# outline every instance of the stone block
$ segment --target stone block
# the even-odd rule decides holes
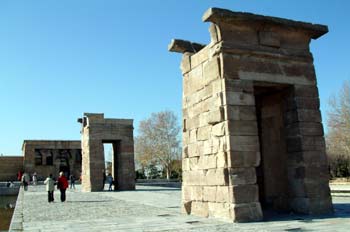
[[[288,137],[287,140],[287,151],[290,152],[310,151],[324,151],[325,149],[325,142],[323,137],[321,136],[299,136],[297,137]]]
[[[227,163],[228,167],[255,167],[259,166],[260,162],[260,152],[252,151],[230,151],[228,152],[227,153]]]
[[[300,135],[305,136],[324,136],[323,127],[321,123],[307,122],[296,122],[298,123],[294,123],[286,125],[286,129],[287,137],[291,137]]]
[[[290,206],[291,208],[295,213],[308,214],[310,213],[310,203],[309,198],[303,197],[295,197],[290,199]]]
[[[231,151],[255,151],[255,152],[259,151],[259,143],[258,136],[229,136],[229,148],[227,148]]]
[[[188,214],[188,216],[191,212],[191,209],[192,201],[184,201],[183,199],[182,204],[182,205],[181,209],[182,213]]]
[[[232,221],[231,215],[230,204],[224,203],[222,203],[208,202],[209,213],[209,217],[212,217],[217,218],[230,220]]]
[[[303,179],[298,179],[294,178],[294,173],[290,173],[292,174],[289,174],[288,182],[289,186],[289,194],[290,198],[301,198],[306,197],[306,192],[305,188],[304,181]]]
[[[211,202],[215,202],[216,200],[216,195],[217,187],[215,186],[204,186],[203,189],[203,201]]]
[[[199,164],[199,168],[202,169],[215,169],[217,166],[217,156],[215,155],[202,155],[204,156],[200,156]]]
[[[220,168],[227,168],[228,166],[227,157],[227,153],[223,151],[221,151],[216,154],[217,158],[217,167]]]
[[[186,120],[187,130],[196,129],[199,127],[199,117],[197,114],[196,116],[189,118]]]
[[[256,184],[256,175],[255,168],[228,168],[228,175],[229,185],[243,185]]]
[[[182,200],[185,201],[191,201],[192,199],[192,186],[189,186],[183,185],[181,189],[182,196]]]
[[[193,54],[189,53],[184,53],[182,57],[182,59],[180,67],[182,71],[182,74],[188,73],[191,69],[191,55]]]
[[[224,93],[216,93],[218,94],[213,94],[213,95],[210,99],[210,100],[209,104],[211,108],[210,109],[211,111],[216,110],[220,107],[224,105],[223,94]]]
[[[216,202],[228,203],[232,197],[230,195],[229,188],[232,186],[217,186],[216,191]]]
[[[310,198],[309,202],[310,208],[310,213],[313,215],[328,214],[332,214],[333,212],[333,206],[331,197],[329,195],[325,197]]]
[[[327,181],[323,181],[316,178],[311,179],[313,180],[306,180],[305,183],[305,188],[306,196],[310,198],[326,198],[331,195],[330,190],[328,183],[328,179]]]
[[[211,43],[215,44],[216,43],[219,41],[218,33],[220,32],[218,32],[219,28],[214,24],[210,24],[209,30],[211,39]]]
[[[189,171],[190,169],[190,159],[188,158],[183,158],[182,161],[182,170],[185,171]]]
[[[199,170],[200,168],[199,159],[201,158],[198,156],[199,157],[194,157],[188,158],[189,162],[189,169],[192,170]]]
[[[298,76],[303,76],[311,80],[315,80],[316,78],[314,67],[312,63],[303,64],[299,63],[297,64],[295,64],[283,65],[283,71],[286,76],[291,76],[295,77]]]
[[[201,186],[192,186],[192,188],[191,199],[197,201],[203,201],[203,187]]]
[[[266,46],[278,48],[280,47],[280,38],[279,34],[271,31],[259,31],[259,44]]]
[[[198,128],[197,132],[197,136],[196,136],[198,141],[208,140],[210,136],[211,130],[210,126],[204,126],[206,127],[202,127]]]
[[[208,123],[210,115],[210,112],[206,112],[199,115],[199,127],[209,126],[207,125],[210,123]]]
[[[305,109],[314,110],[319,110],[320,105],[319,98],[301,97],[294,97],[296,98],[291,98],[287,100],[287,110]]]
[[[315,110],[297,109],[299,110],[289,111],[286,114],[286,124],[290,124],[298,122],[307,122],[320,123],[322,122],[321,115],[319,110]]]
[[[193,129],[189,131],[189,143],[193,143],[197,142],[197,129]]]
[[[191,210],[191,214],[203,217],[208,217],[209,215],[208,202],[192,201]]]
[[[213,57],[213,58],[208,60],[208,62],[203,65],[203,76],[205,84],[206,85],[215,80],[220,78],[220,63],[218,57]]]
[[[231,211],[234,222],[246,222],[259,221],[263,219],[263,216],[261,207],[259,202],[251,202],[253,203],[233,204],[232,207]]]
[[[239,57],[226,54],[221,54],[220,59],[221,63],[222,77],[224,79],[239,79],[239,73],[238,75],[239,67]]]
[[[303,97],[318,98],[319,94],[318,93],[318,89],[316,85],[311,86],[305,85],[294,85],[294,95],[297,97]]]
[[[250,93],[236,92],[226,92],[226,102],[224,102],[225,105],[244,106],[254,106],[255,104],[255,99],[254,95]]]
[[[188,146],[183,146],[182,157],[183,158],[188,158],[189,157],[188,152]],[[184,142],[183,144],[185,144]]]
[[[247,121],[252,120],[256,121],[256,113],[255,106],[227,106],[227,119],[230,120],[238,120]]]
[[[321,150],[319,151],[304,151],[302,152],[303,158],[303,160],[306,166],[320,165],[324,165],[328,163],[327,161],[327,157],[325,153],[325,150]],[[327,172],[328,174],[328,171]]]
[[[192,143],[194,144],[190,144],[187,146],[188,150],[188,157],[193,157],[200,156],[200,154],[198,152],[198,147],[197,143]]]
[[[258,202],[259,201],[259,197],[258,186],[255,184],[250,184],[246,185],[240,185],[230,186],[228,187],[229,191],[229,203],[233,203],[237,204],[244,203]]]
[[[305,178],[307,178],[305,181],[308,179],[314,180],[318,180],[318,182],[324,181],[328,182],[327,183],[328,186],[329,174],[329,169],[328,163],[323,163],[319,162],[314,165],[305,164],[306,169],[305,174]]]
[[[191,57],[191,67],[192,69],[199,66],[203,63],[208,60],[209,56],[209,48],[210,47],[206,46],[199,51],[193,55]]]
[[[211,130],[211,134],[215,136],[220,136],[218,137],[222,136],[227,135],[227,131],[226,133],[227,128],[227,124],[226,122],[222,122],[217,124],[216,124],[212,126]]]
[[[218,168],[216,169],[210,169],[206,171],[205,178],[205,185],[211,186],[226,185],[227,185],[228,181],[228,170],[223,168]]]
[[[212,95],[214,95],[222,92],[226,89],[224,89],[225,81],[224,79],[218,79],[216,80],[215,80],[211,82],[212,88]]]
[[[225,91],[228,92],[248,93],[254,93],[254,88],[253,81],[247,80],[239,80],[225,79]]]
[[[228,130],[230,135],[239,135],[243,136],[248,135],[256,135],[257,137],[258,133],[257,122],[252,120],[248,121],[236,120],[229,120],[228,123]]]
[[[215,124],[222,122],[224,119],[224,114],[223,109],[222,107],[218,107],[218,109],[213,111],[210,111],[208,114],[208,121],[207,119],[208,124],[214,125]]]

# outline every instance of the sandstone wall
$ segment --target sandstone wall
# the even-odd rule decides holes
[[[25,140],[23,144],[22,150],[24,158],[24,170],[31,175],[36,172],[39,180],[45,179],[49,174],[53,174],[53,176],[57,179],[62,165],[69,167],[69,173],[74,175],[76,179],[79,178],[81,171],[81,159],[77,159],[77,158],[75,153],[78,151],[81,158],[81,142],[79,141],[43,140]],[[46,153],[42,155],[42,165],[36,165],[35,158],[36,150],[41,150],[52,155],[52,164],[46,164],[47,160]],[[70,153],[63,155],[59,153],[64,149]],[[68,161],[68,166],[66,162],[66,161]],[[61,162],[65,162],[64,164]]]
[[[123,119],[105,119],[103,114],[94,114],[86,113],[83,124],[82,133],[82,141],[83,159],[82,172],[83,178],[82,182],[84,191],[98,191],[102,189],[103,177],[103,172],[105,168],[104,159],[104,143],[112,143],[113,147],[112,174],[117,183],[116,189],[121,190],[131,190],[135,189],[135,177],[134,154],[133,131],[133,120]]]
[[[0,181],[16,181],[17,179],[17,175],[18,171],[23,170],[23,157],[21,156],[0,156]]]
[[[193,47],[194,43],[180,40],[172,42],[170,50],[184,53],[181,65],[183,76],[183,187],[182,195],[183,210],[190,214],[223,218],[239,222],[262,220],[261,201],[270,201],[274,209],[283,209],[300,213],[318,214],[332,212],[332,206],[328,184],[328,176],[322,124],[319,107],[318,93],[312,55],[308,49],[311,38],[315,39],[327,32],[327,27],[282,19],[229,11],[220,9],[208,9],[202,20],[212,22],[210,27],[211,43],[199,50]],[[273,92],[280,91],[284,97],[272,97],[280,110],[270,112],[279,114],[274,120],[275,131],[268,127],[261,118],[257,119],[257,106],[255,100],[261,90]],[[264,156],[259,149],[265,146],[266,157],[272,166],[278,166],[274,159],[279,159],[284,167],[274,173],[268,172],[270,167],[261,165],[261,160]],[[281,134],[272,136],[260,145],[263,134],[257,128],[262,122],[266,132]],[[257,183],[258,169],[265,173],[265,183]],[[278,171],[283,178],[274,178]],[[273,147],[273,152],[268,151],[269,145]],[[273,187],[272,181],[278,182]],[[266,109],[265,117],[270,111]],[[267,102],[267,108],[272,107]]]

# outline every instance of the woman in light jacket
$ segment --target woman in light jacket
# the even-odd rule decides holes
[[[55,182],[52,177],[52,174],[50,174],[49,177],[48,176],[44,182],[45,185],[46,183],[46,190],[48,193],[48,201],[49,203],[54,202],[54,188]]]

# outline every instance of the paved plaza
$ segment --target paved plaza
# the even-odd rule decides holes
[[[82,193],[79,186],[74,190],[67,190],[67,202],[63,203],[59,201],[59,191],[55,190],[55,203],[47,203],[47,194],[43,185],[35,186],[31,186],[27,192],[21,190],[17,204],[13,221],[12,230],[35,231],[347,231],[350,226],[350,196],[334,197],[335,215],[321,218],[296,215],[275,215],[263,222],[253,223],[229,223],[221,220],[204,218],[180,214],[181,189],[176,188],[137,186],[137,191],[109,192],[94,192]]]

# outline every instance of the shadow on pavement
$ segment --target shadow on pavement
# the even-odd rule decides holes
[[[292,221],[294,220],[306,223],[311,223],[316,219],[337,218],[350,218],[350,203],[335,203],[333,204],[334,210],[334,214],[314,215],[309,215],[290,213],[281,213],[271,210],[265,210],[263,211],[264,215],[264,217],[263,221]]]

